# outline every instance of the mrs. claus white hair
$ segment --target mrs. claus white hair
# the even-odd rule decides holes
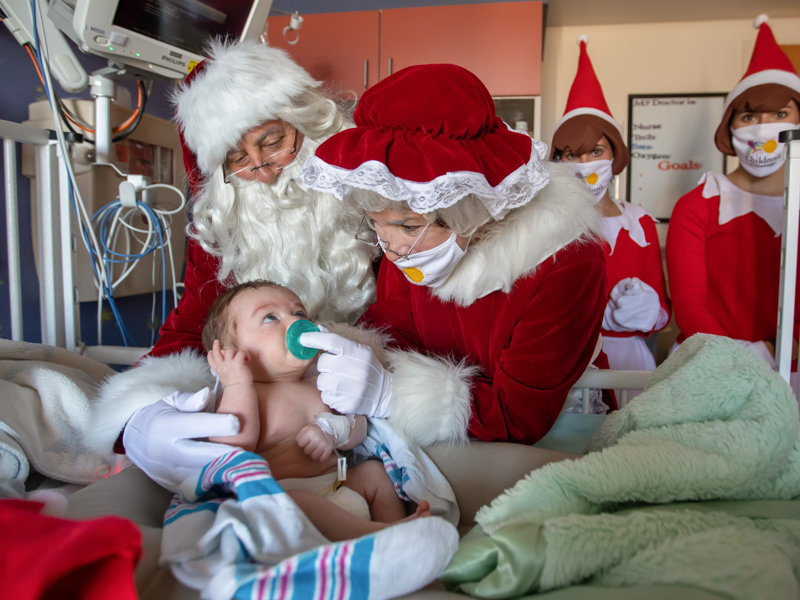
[[[468,194],[451,206],[420,215],[429,223],[436,223],[444,225],[457,234],[467,237],[472,236],[485,224],[494,220],[481,200],[472,194]],[[355,188],[351,188],[344,199],[345,203],[360,211],[379,212],[389,208],[400,213],[413,212],[406,201],[398,201],[387,199],[374,191]],[[505,210],[503,216],[509,211]]]

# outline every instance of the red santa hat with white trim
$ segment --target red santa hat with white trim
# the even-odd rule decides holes
[[[743,77],[728,95],[725,100],[723,117],[715,135],[715,143],[724,154],[735,155],[730,139],[730,122],[737,104],[736,100],[746,93],[751,96],[761,91],[765,95],[774,94],[776,86],[783,86],[800,108],[800,78],[786,54],[781,50],[768,23],[768,15],[762,14],[754,20],[753,27],[759,30],[748,68]],[[756,91],[761,86],[771,86]]]
[[[614,147],[613,173],[618,175],[625,167],[629,160],[629,153],[624,141],[624,136],[621,126],[613,117],[608,106],[600,83],[597,77],[587,51],[588,36],[582,34],[577,40],[580,50],[578,69],[569,94],[564,114],[556,126],[552,144],[551,159],[567,145],[574,151],[576,143],[569,141],[577,136],[585,136],[587,128],[597,135],[597,139],[590,142],[593,147],[602,135],[606,136]]]
[[[270,120],[281,119],[283,111],[291,106],[294,98],[308,90],[319,87],[321,83],[315,80],[284,51],[253,41],[232,42],[224,39],[214,39],[209,42],[207,58],[197,66],[173,95],[172,100],[176,108],[176,117],[184,153],[184,161],[192,190],[205,177],[209,177],[224,161],[228,152],[235,147],[246,132]]]

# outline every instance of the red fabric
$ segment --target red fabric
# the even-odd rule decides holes
[[[195,196],[199,193],[199,189],[202,182],[202,175],[196,163],[196,158],[185,142],[182,131],[179,126],[178,130],[180,143],[182,150],[182,156],[188,183],[190,188],[191,194]],[[195,78],[205,71],[209,59],[205,59],[198,64],[189,74],[181,85],[186,86],[191,85]]]
[[[531,157],[532,145],[529,136],[509,130],[496,115],[492,97],[477,77],[465,69],[454,65],[441,64],[408,67],[383,80],[364,93],[354,114],[356,127],[342,131],[320,145],[316,152],[317,157],[328,164],[352,171],[367,161],[377,161],[386,164],[394,177],[415,182],[428,182],[447,173],[467,171],[482,174],[493,188],[517,169],[527,163]]]
[[[781,236],[776,236],[767,223],[752,212],[719,226],[719,197],[703,198],[701,185],[682,197],[675,206],[670,221],[666,251],[670,291],[677,324],[680,329],[679,341],[699,332],[726,336],[751,342],[774,339],[777,331],[777,313],[779,290]],[[796,298],[794,336],[797,340],[800,320],[800,292]]]
[[[2,597],[15,600],[136,600],[137,595],[134,583],[133,570],[141,555],[141,533],[131,521],[116,517],[106,517],[84,521],[73,521],[39,514],[41,503],[16,500],[1,500],[0,505],[0,588]]]
[[[761,71],[773,69],[787,71],[794,74],[797,74],[791,62],[787,56],[779,46],[770,28],[766,22],[760,25],[752,56],[746,72],[742,79]]]
[[[530,274],[517,279],[511,293],[494,292],[467,306],[438,300],[427,287],[411,285],[397,267],[384,258],[378,276],[377,300],[359,321],[367,326],[386,328],[401,348],[450,357],[456,361],[466,358],[469,364],[480,366],[482,372],[472,382],[473,415],[468,433],[483,441],[510,441],[531,444],[543,437],[551,427],[562,409],[569,389],[585,371],[596,345],[607,295],[602,247],[595,243],[578,240],[547,259]]]
[[[659,240],[654,222],[647,214],[638,219],[645,233],[645,238],[649,245],[643,248],[631,239],[628,230],[621,229],[617,238],[613,255],[609,244],[604,243],[607,279],[609,294],[615,285],[624,278],[636,277],[653,288],[658,294],[662,308],[671,316],[671,304],[668,297]],[[653,332],[621,332],[602,329],[603,337],[631,337],[635,336],[646,337]]]
[[[580,46],[580,53],[577,73],[570,90],[564,114],[568,113],[573,110],[584,108],[592,108],[606,113],[609,117],[613,118],[604,96],[601,85],[597,77],[587,51],[587,43],[581,39]]]
[[[225,290],[224,286],[216,279],[219,268],[219,260],[205,252],[196,240],[190,239],[187,245],[187,266],[184,280],[185,290],[177,306],[170,314],[160,330],[160,337],[148,356],[161,356],[179,352],[185,348],[194,348],[203,353],[202,332],[205,318],[211,305]]]

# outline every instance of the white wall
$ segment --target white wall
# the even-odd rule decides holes
[[[612,114],[627,133],[628,94],[729,92],[741,78],[747,67],[757,34],[750,20],[722,20],[717,21],[655,23],[620,25],[550,27],[546,28],[542,73],[542,139],[549,144],[556,124],[563,114],[569,91],[577,69],[579,50],[576,40],[581,33],[589,36],[588,51]],[[800,18],[773,18],[769,22],[779,44],[800,44]],[[625,199],[625,172],[620,187],[620,197]]]

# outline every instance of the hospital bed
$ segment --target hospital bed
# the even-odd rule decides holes
[[[69,199],[63,184],[64,174],[57,149],[45,132],[0,121],[0,137],[4,138],[6,199],[16,198],[15,142],[35,144],[40,165],[51,177],[47,185],[40,185],[40,253],[51,258],[39,274],[42,296],[42,337],[45,344],[84,353],[94,359],[111,364],[133,364],[147,349],[82,347],[71,284],[73,247],[70,241]],[[460,529],[463,534],[473,526],[476,511],[533,470],[560,456],[559,452],[582,453],[603,416],[571,413],[562,417],[549,435],[534,448],[511,444],[475,442],[466,447],[453,448],[440,446],[429,449],[430,456],[452,485],[461,511]],[[167,568],[158,565],[162,520],[172,494],[150,481],[138,468],[130,467],[116,475],[81,488],[69,496],[66,516],[77,520],[112,514],[125,517],[138,524],[143,536],[143,556],[134,572],[141,599],[176,600],[199,598],[199,593],[179,585]],[[648,585],[623,588],[582,584],[567,587],[536,596],[553,600],[652,598],[685,598],[691,600],[708,600],[724,597],[698,586],[676,585]],[[783,306],[792,311],[796,269],[797,223],[795,219],[784,219],[784,278],[781,291],[781,321],[777,340],[778,362],[782,374],[788,382],[791,346],[791,314],[784,314]],[[21,339],[21,317],[18,226],[15,201],[6,201],[9,259],[9,286],[11,295],[12,339]],[[652,374],[639,372],[588,371],[577,384],[588,411],[588,389],[595,388],[624,390],[644,388]],[[800,214],[800,139],[788,142],[787,213]],[[456,597],[436,583],[407,597],[434,600]],[[796,513],[793,518],[800,519],[800,503],[782,505],[782,510]],[[624,406],[626,398],[624,391],[619,401]]]

